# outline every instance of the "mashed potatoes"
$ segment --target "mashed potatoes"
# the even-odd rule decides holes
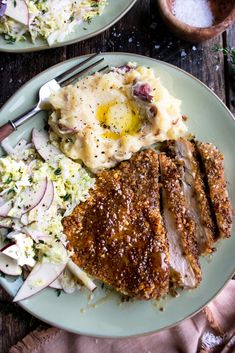
[[[104,168],[109,168],[114,166],[119,162],[130,158],[132,154],[142,148],[167,139],[175,139],[186,134],[187,129],[180,111],[181,102],[172,96],[162,84],[159,78],[155,77],[153,69],[137,66],[129,64],[120,68],[115,68],[110,72],[105,74],[97,73],[80,80],[76,85],[66,87],[51,95],[50,100],[53,110],[49,122],[53,132],[50,136],[58,141],[63,152],[69,157],[75,160],[79,159],[95,173]]]

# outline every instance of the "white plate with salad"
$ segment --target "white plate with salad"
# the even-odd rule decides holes
[[[59,1],[53,0],[0,0],[0,51],[9,52],[28,52],[35,51],[68,45],[74,43],[87,39],[96,35],[107,29],[122,17],[134,4],[137,0],[81,0],[77,1],[73,0],[63,0]]]

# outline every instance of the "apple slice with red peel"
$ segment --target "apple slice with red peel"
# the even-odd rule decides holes
[[[71,260],[69,260],[67,266],[68,270],[77,278],[81,281],[82,281],[85,286],[92,292],[98,287],[94,284],[94,283],[83,270],[79,267]]]
[[[47,178],[44,179],[40,181],[39,180],[36,190],[32,190],[32,188],[28,187],[15,197],[14,201],[15,200],[13,208],[8,212],[8,216],[12,216],[16,218],[21,218],[21,217],[24,213],[28,212],[38,205],[42,199],[45,193],[47,186]],[[24,202],[22,205],[22,200],[24,200]],[[0,215],[1,217],[1,213],[0,211]]]
[[[0,252],[2,252],[9,247],[10,247],[16,243],[9,243],[7,244],[0,249]]]
[[[1,253],[2,253],[11,258],[17,260],[19,256],[18,255],[18,246],[15,244],[9,244],[6,246],[2,249],[1,248]]]
[[[54,198],[54,184],[52,180],[49,180],[47,184],[47,188],[45,194],[43,198],[39,204],[39,207],[42,207],[44,211],[45,210],[48,210],[53,202]]]
[[[8,201],[7,201],[3,204],[0,206],[0,217],[7,217],[8,214],[12,207],[12,201],[10,200]]]
[[[35,209],[44,211],[49,209],[54,199],[54,184],[52,180],[49,180],[47,183],[47,185],[45,193],[43,197],[39,203],[33,210],[35,210]]]
[[[28,219],[30,219],[30,212],[33,212],[37,210],[38,212],[42,212],[42,213],[48,210],[50,207],[54,199],[54,184],[52,180],[47,181],[47,185],[45,193],[43,197],[37,206],[35,207],[28,213],[23,214],[21,218],[21,222],[24,226],[28,226],[29,222]],[[33,230],[31,231],[35,234],[37,239],[37,234],[35,233],[40,233],[37,231],[36,232]],[[28,233],[31,229],[29,227]],[[34,236],[31,237],[34,239]]]
[[[15,302],[23,300],[28,298],[34,295],[42,290],[47,287],[56,280],[63,271],[65,269],[66,263],[59,264],[55,264],[47,262],[43,263],[37,263],[23,284],[16,295],[13,301]]]
[[[50,208],[52,203],[54,199],[54,195],[55,191],[54,188],[54,184],[52,180],[47,181],[47,185],[45,193],[43,197],[37,206],[32,209],[29,213],[24,213],[21,218],[20,220],[23,225],[26,226],[30,223],[29,222],[28,217],[30,216],[30,212],[33,211],[38,210],[39,212],[42,211],[42,212],[46,211]],[[1,225],[1,220],[0,222],[0,227]]]
[[[25,1],[23,0],[7,0],[7,6],[5,11],[5,15],[27,26],[29,25],[29,14],[28,7]]]
[[[32,141],[35,147],[35,148],[41,157],[47,162],[49,162],[62,153],[61,151],[50,143],[48,135],[45,131],[39,131],[35,129],[33,129],[32,134]]]
[[[17,263],[17,261],[8,256],[3,253],[0,253],[0,271],[7,275],[17,276],[21,274],[22,273],[22,269]]]

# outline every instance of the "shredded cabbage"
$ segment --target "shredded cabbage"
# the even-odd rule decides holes
[[[31,192],[38,187],[40,181],[46,178],[47,182],[52,182],[54,191],[52,200],[48,209],[41,207],[35,207],[21,216],[17,223],[14,219],[12,226],[13,231],[6,236],[16,243],[18,249],[17,254],[17,261],[20,266],[27,265],[33,267],[37,261],[44,262],[50,262],[56,264],[66,262],[65,256],[69,258],[73,254],[69,251],[64,252],[64,247],[67,243],[63,228],[61,221],[64,215],[70,213],[77,204],[85,200],[89,195],[89,190],[94,186],[95,181],[81,165],[71,160],[62,154],[49,163],[43,161],[36,152],[35,149],[26,145],[25,150],[20,153],[20,159],[13,155],[0,158],[0,195],[2,204],[10,200],[12,207],[7,216],[15,216],[12,212],[21,208],[26,202],[23,196],[25,189],[29,188]]]
[[[30,35],[33,42],[39,37],[45,38],[50,46],[57,42],[62,42],[68,34],[72,33],[77,25],[85,21],[89,23],[95,16],[101,15],[104,9],[107,4],[107,0],[26,0],[26,1],[29,13],[29,22],[28,27],[22,24],[5,15],[0,20],[0,33],[4,34],[5,38],[9,43],[13,43],[17,41],[23,41],[27,39],[27,35]]]

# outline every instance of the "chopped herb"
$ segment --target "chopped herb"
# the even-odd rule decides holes
[[[224,48],[218,45],[217,45],[215,46],[214,46],[213,50],[217,52],[221,52],[226,56],[228,60],[231,64],[230,72],[231,80],[233,88],[234,90],[235,88],[235,48],[228,47]],[[232,105],[235,106],[234,101],[234,99],[232,99],[231,102]]]
[[[61,294],[62,290],[60,289],[56,289],[57,295],[58,298]]]
[[[234,65],[235,65],[235,48],[231,48],[231,47],[224,48],[218,45],[217,45],[215,46],[214,46],[213,50],[217,52],[221,52],[226,56],[227,56],[230,62]]]
[[[16,38],[12,37],[7,35],[6,37],[5,35],[5,39],[7,43],[8,44],[14,44],[16,42]]]
[[[16,193],[15,189],[13,188],[12,188],[8,190],[7,194],[14,193]]]
[[[64,201],[68,201],[71,197],[71,196],[72,195],[67,193],[63,198]]]
[[[10,177],[8,177],[6,181],[5,180],[4,184],[10,184],[12,182],[12,178]]]
[[[55,175],[61,175],[62,170],[60,169],[62,168],[57,168],[54,172]]]

